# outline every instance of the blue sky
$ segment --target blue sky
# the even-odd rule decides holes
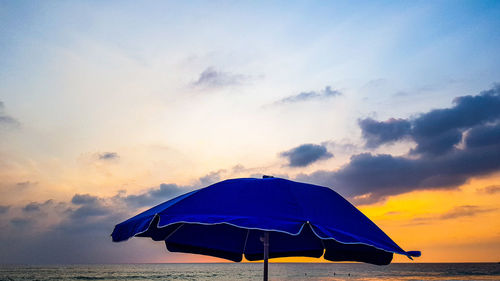
[[[389,199],[404,201],[403,195],[436,187],[428,182],[409,185],[394,181],[395,188],[366,189],[364,180],[355,181],[346,173],[364,160],[383,161],[379,155],[389,155],[396,162],[421,167],[432,162],[423,147],[434,138],[418,132],[420,120],[432,119],[434,109],[446,109],[450,112],[474,112],[474,102],[455,100],[459,96],[476,95],[478,100],[487,99],[483,91],[497,91],[494,85],[500,81],[500,3],[496,1],[296,1],[250,2],[228,1],[148,1],[139,3],[132,1],[0,1],[0,222],[5,228],[0,239],[11,242],[18,228],[30,226],[30,218],[24,220],[26,206],[33,203],[45,214],[31,235],[42,238],[40,244],[52,244],[42,239],[51,233],[71,229],[73,220],[87,210],[86,224],[103,234],[119,220],[147,206],[138,204],[126,208],[132,198],[154,205],[152,194],[160,195],[159,200],[226,178],[270,174],[328,185],[366,206],[392,206]],[[477,214],[492,214],[493,203],[477,195],[477,202],[466,202],[465,185],[481,181],[472,188],[496,192],[497,162],[493,161],[483,171],[463,171],[458,177],[465,180],[436,186],[459,193],[461,199],[451,200],[437,217],[454,210],[475,210]],[[443,127],[462,139],[459,143],[438,143],[452,150],[468,148],[466,136],[493,131],[497,116],[493,108],[488,116],[467,125]],[[0,262],[32,261],[23,253],[9,259],[10,253],[23,251],[10,245]],[[107,249],[100,262],[124,261],[121,254]],[[423,214],[411,214],[398,221],[403,226]],[[428,261],[451,260],[455,255],[431,256]],[[499,236],[489,237],[482,232],[476,235],[498,245]],[[48,262],[65,260],[62,253],[42,260]],[[90,250],[79,262],[90,261],[96,254]],[[73,200],[82,194],[94,199],[83,202]],[[386,130],[396,130],[398,123],[402,134],[386,134]],[[486,260],[486,254],[474,253],[478,260]],[[367,193],[361,195],[360,190],[371,190],[372,200]],[[161,253],[148,261],[161,261]],[[139,258],[126,261],[145,261]]]

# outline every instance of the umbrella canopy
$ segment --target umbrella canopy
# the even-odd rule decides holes
[[[123,241],[135,236],[140,237],[149,237],[157,241],[165,241],[168,251],[209,255],[237,262],[242,261],[242,256],[251,261],[266,259],[264,251],[268,251],[269,258],[297,256],[324,258],[331,261],[357,261],[380,265],[390,264],[394,253],[409,256],[421,256],[419,251],[404,251],[370,220],[346,200],[330,188],[271,177],[262,179],[244,178],[227,180],[182,195],[154,207],[115,226],[112,236],[114,242]]]

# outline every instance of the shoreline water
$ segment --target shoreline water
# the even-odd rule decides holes
[[[75,265],[0,265],[0,280],[7,280],[105,280],[198,280],[202,281],[215,280],[225,281],[236,280],[260,280],[262,273],[262,264],[255,263],[187,263],[151,264],[97,264]],[[269,266],[270,280],[282,281],[287,280],[312,280],[316,281],[325,280],[373,280],[500,280],[500,264],[496,263],[397,263],[386,266],[378,266],[356,263],[271,263]]]
[[[256,262],[241,262],[237,263],[233,262],[148,262],[140,263],[142,262],[106,263],[0,263],[0,267],[3,266],[14,266],[18,265],[29,266],[65,266],[88,265],[181,265],[185,264],[194,265],[198,264],[203,265],[208,265],[212,264],[214,265],[237,264],[241,265],[246,264],[262,264],[262,261],[258,261]],[[499,264],[500,266],[500,262],[420,262],[414,261],[416,262],[392,262],[389,266],[399,264],[409,265],[412,264]],[[268,264],[291,264],[289,265],[298,264],[329,264],[333,265],[337,264],[364,264],[357,262],[274,262],[270,260]],[[386,267],[386,265],[380,267]]]

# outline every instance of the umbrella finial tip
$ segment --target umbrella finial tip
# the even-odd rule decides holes
[[[420,257],[421,255],[421,251],[409,251],[407,252],[408,256],[415,257]]]
[[[263,179],[270,178],[274,178],[274,176],[267,175],[263,175],[262,179],[263,177]]]

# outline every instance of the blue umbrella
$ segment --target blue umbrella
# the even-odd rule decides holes
[[[331,261],[355,261],[387,266],[392,260],[394,252],[411,258],[420,256],[420,251],[404,251],[370,220],[346,200],[330,188],[266,176],[262,179],[250,178],[230,179],[182,195],[154,207],[115,226],[112,236],[114,242],[124,241],[132,237],[149,237],[156,241],[165,241],[168,251],[208,255],[238,262],[242,260],[242,256],[251,261],[264,260],[264,280],[267,280],[267,258],[298,256],[324,258]]]

